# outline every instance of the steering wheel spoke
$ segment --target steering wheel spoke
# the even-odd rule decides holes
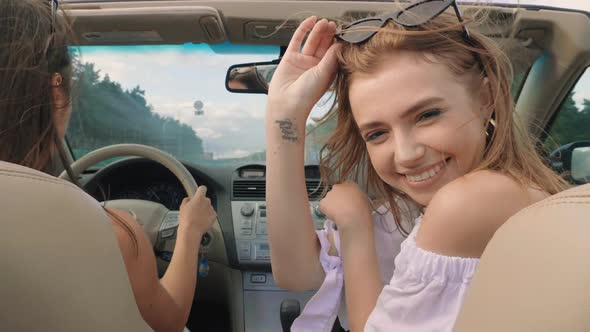
[[[159,234],[158,238],[162,240],[172,238],[175,236],[177,228],[179,224],[179,211],[168,211],[161,225],[159,230]]]

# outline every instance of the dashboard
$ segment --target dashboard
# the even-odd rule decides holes
[[[161,204],[170,210],[178,210],[181,204],[182,200],[186,195],[183,188],[171,183],[163,181],[159,181],[148,184],[140,183],[132,185],[128,185],[120,188],[113,188],[111,189],[113,193],[109,199],[135,199],[153,201]]]
[[[220,294],[224,293],[231,311],[236,310],[247,331],[279,331],[279,309],[285,299],[298,299],[303,306],[316,292],[290,292],[277,287],[272,276],[266,214],[266,165],[240,162],[227,162],[201,161],[197,163],[183,163],[198,185],[207,185],[207,194],[217,212],[219,224],[214,226],[207,255],[211,268],[209,277],[200,279],[197,287],[201,301],[207,298],[218,304]],[[169,170],[157,163],[143,158],[132,157],[118,160],[98,169],[90,169],[81,174],[80,182],[85,190],[99,201],[119,199],[136,199],[153,201],[161,204],[172,211],[177,210],[186,194],[180,182]],[[306,185],[310,203],[309,211],[316,229],[322,228],[325,220],[318,208],[319,198],[323,191],[319,177],[319,168],[314,164],[305,167]],[[154,248],[159,277],[163,276],[173,255],[175,236],[163,232],[158,233],[158,241]]]
[[[198,164],[183,163],[193,176],[198,185],[207,185],[207,194],[217,212],[228,262],[232,268],[255,271],[270,271],[270,258],[266,217],[266,170],[263,164],[225,163],[205,162]],[[87,171],[82,176],[81,182],[88,193],[99,201],[122,199],[135,199],[152,201],[162,204],[169,210],[174,211],[179,209],[183,198],[187,196],[180,182],[168,169],[157,163],[146,159],[133,157],[116,161],[100,169]],[[319,198],[323,190],[319,177],[319,167],[309,164],[305,169],[307,190],[310,203],[309,210],[316,229],[322,228],[325,220],[318,208]]]
[[[133,199],[146,200],[162,204],[169,210],[178,210],[183,200],[187,195],[179,180],[169,171],[159,164],[139,158],[134,158],[118,162],[113,165],[100,170],[94,174],[93,178],[84,184],[85,188],[89,194],[99,201],[122,199]],[[204,182],[193,174],[198,185],[205,184]],[[208,192],[208,197],[213,194]]]
[[[238,254],[238,260],[240,264],[263,265],[270,263],[270,252],[268,239],[266,205],[265,198],[266,192],[265,170],[264,166],[247,165],[236,170],[233,176],[231,202],[233,228]],[[319,211],[319,198],[323,190],[319,180],[319,169],[315,166],[310,165],[305,168],[306,185],[309,201],[309,212],[316,229],[322,229],[326,217]]]

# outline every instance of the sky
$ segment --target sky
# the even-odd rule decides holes
[[[586,69],[585,73],[582,76],[576,84],[574,91],[575,92],[574,99],[580,108],[584,99],[590,100],[590,69]]]

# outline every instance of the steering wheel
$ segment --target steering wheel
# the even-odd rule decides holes
[[[181,183],[188,196],[193,196],[197,190],[198,186],[191,174],[184,165],[171,155],[158,149],[144,145],[134,144],[118,144],[101,148],[91,152],[71,164],[71,168],[73,172],[73,176],[77,177],[80,173],[89,167],[105,160],[116,157],[129,156],[136,156],[145,158],[156,162],[165,167],[173,173]],[[110,200],[105,202],[105,207],[121,209],[130,212],[136,219],[143,228],[154,247],[159,241],[171,239],[175,238],[175,231],[178,225],[179,211],[173,211],[169,210],[161,204],[145,200],[133,199],[122,199],[118,200]],[[68,175],[65,171],[60,174],[60,178],[70,180]]]

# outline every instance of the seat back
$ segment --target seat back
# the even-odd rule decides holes
[[[455,332],[490,331],[516,332],[529,331],[543,332],[556,331],[590,331],[590,185],[584,185],[560,193],[535,204],[521,211],[507,221],[495,234],[483,253],[480,264],[465,298],[464,304],[455,326]]]
[[[0,162],[0,222],[2,226],[0,234],[0,331],[63,331],[111,331],[142,332],[151,330],[141,317],[135,301],[126,271],[112,227],[108,217],[98,202],[70,183],[22,166]]]

